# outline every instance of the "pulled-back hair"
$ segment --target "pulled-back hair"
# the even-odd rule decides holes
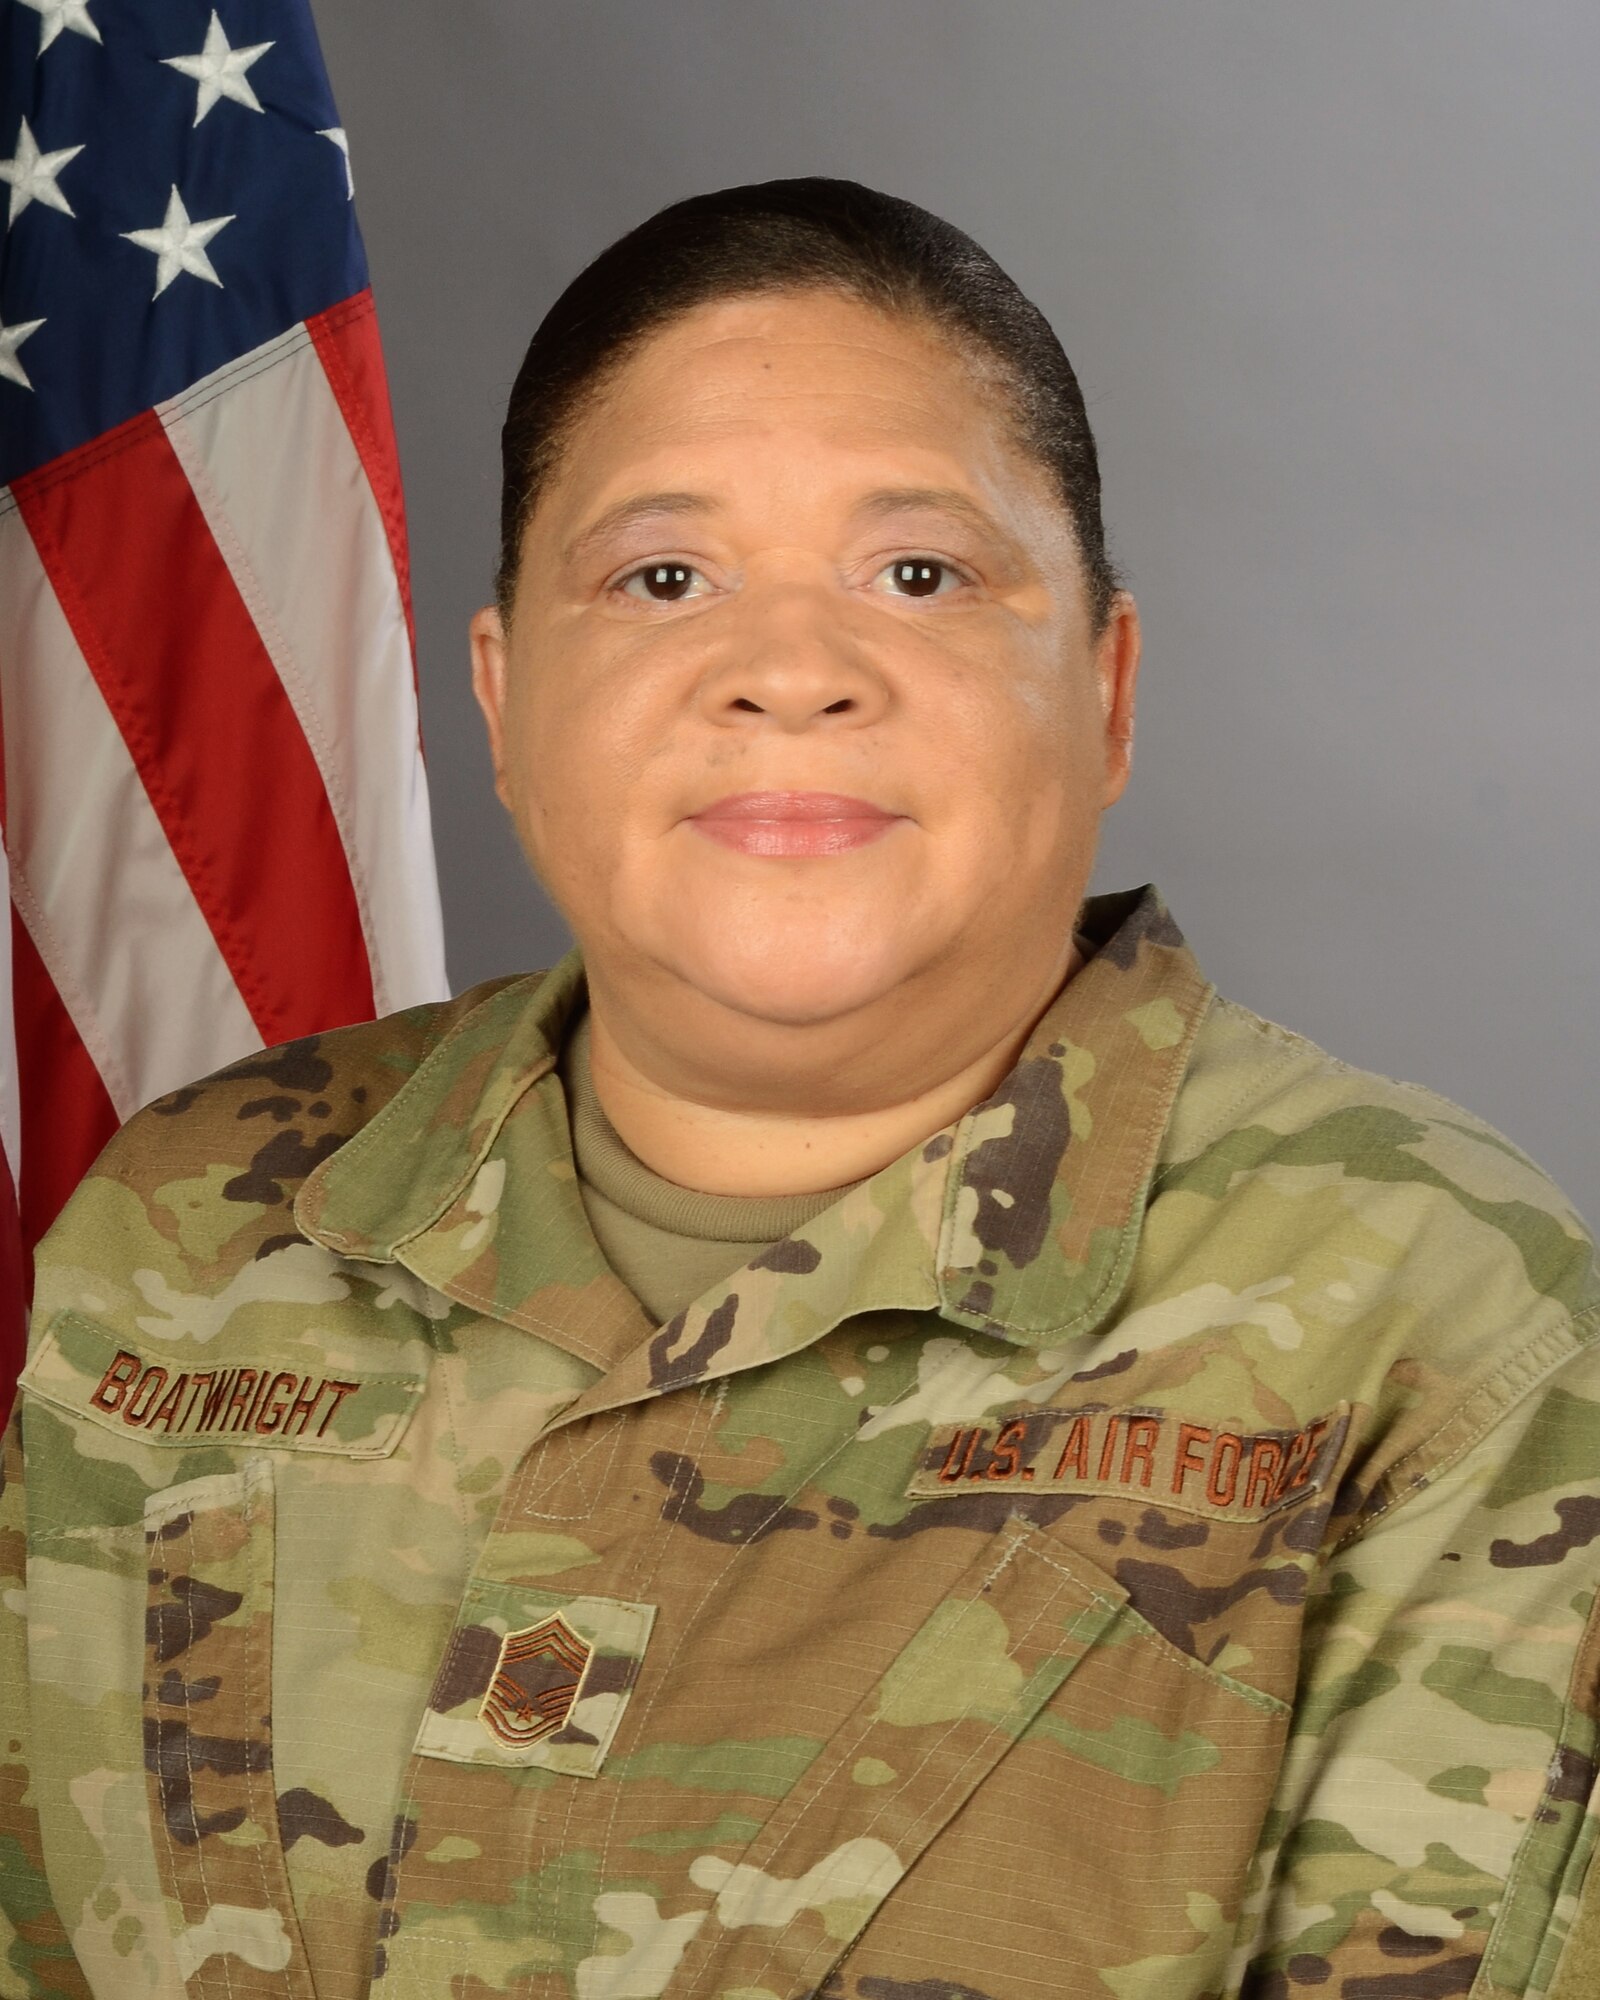
[[[1050,472],[1074,527],[1095,632],[1102,630],[1118,580],[1105,548],[1097,452],[1074,371],[1047,319],[987,252],[959,229],[905,200],[839,179],[808,177],[746,185],[695,196],[664,208],[608,247],[567,286],[536,330],[513,384],[502,434],[501,550],[495,586],[503,614],[509,616],[523,533],[589,396],[653,333],[695,307],[726,299],[816,286],[844,293],[872,307],[929,324],[1000,387],[1018,444]]]

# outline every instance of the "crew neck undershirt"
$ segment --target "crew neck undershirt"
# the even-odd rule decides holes
[[[861,1181],[807,1194],[761,1197],[721,1195],[685,1188],[654,1173],[625,1145],[600,1104],[590,1065],[591,1017],[586,1005],[566,1033],[558,1067],[567,1102],[578,1189],[593,1235],[610,1268],[660,1326],[774,1242],[800,1229]],[[1095,942],[1077,932],[1080,964],[1095,954]]]
[[[599,1103],[590,1066],[591,1018],[586,1007],[565,1039],[558,1069],[567,1099],[577,1183],[589,1223],[606,1262],[661,1325],[719,1281],[747,1264],[759,1251],[804,1225],[859,1182],[807,1194],[760,1197],[721,1195],[684,1188],[652,1172],[627,1148]]]

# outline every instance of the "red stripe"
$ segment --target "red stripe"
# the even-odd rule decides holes
[[[359,913],[340,836],[314,759],[286,694],[159,420],[147,412],[12,488],[72,631],[129,749],[149,798],[259,1032],[268,1044],[371,1016],[375,1004]]]
[[[8,1162],[0,1151],[0,1427],[8,1416],[16,1379],[25,1358],[27,1277],[15,1191]]]
[[[120,1122],[109,1097],[24,923],[11,911],[15,1024],[18,1064],[22,1154],[20,1204],[23,1243],[29,1255]]]
[[[404,500],[389,391],[371,290],[364,290],[343,303],[308,319],[305,323],[368,478],[384,524],[405,611],[415,673],[415,642]]]
[[[25,1358],[28,1295],[31,1289],[10,1162],[0,1147],[0,1427],[8,1419],[16,1378]],[[5,827],[5,775],[3,731],[0,727],[0,839]],[[0,1062],[15,1059],[16,1050],[14,1033],[10,1052],[0,1048]]]
[[[28,1256],[22,1245],[22,1220],[16,1211],[16,1183],[4,1148],[0,1148],[0,1425],[9,1417],[16,1385],[16,1373],[24,1361],[28,1339]],[[6,831],[6,749],[4,728],[0,728],[0,839]],[[0,1049],[0,1062],[16,1059],[16,1033],[9,1050]]]

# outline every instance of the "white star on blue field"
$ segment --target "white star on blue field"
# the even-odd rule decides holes
[[[0,0],[0,483],[9,481],[110,429],[365,286],[368,275],[352,206],[347,145],[304,0]]]

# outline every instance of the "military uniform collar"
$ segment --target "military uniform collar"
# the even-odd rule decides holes
[[[941,1304],[946,1316],[981,1330],[1036,1344],[1093,1331],[1113,1308],[1130,1274],[1161,1144],[1200,1024],[1214,993],[1154,887],[1090,900],[1078,925],[1098,949],[1039,1019],[1015,1066],[991,1097],[954,1125],[949,1196],[940,1248]]]
[[[462,1018],[378,1116],[308,1178],[295,1217],[307,1236],[346,1257],[403,1264],[438,1290],[595,1359],[585,1329],[632,1316],[647,1394],[806,1346],[851,1313],[891,1308],[936,1309],[947,1319],[1020,1344],[1040,1346],[1093,1331],[1113,1308],[1132,1267],[1155,1160],[1211,991],[1160,898],[1149,888],[1089,901],[1079,924],[1099,948],[1037,1022],[1014,1068],[988,1100],[857,1187],[659,1330],[600,1259],[578,1197],[556,1060],[566,1023],[582,998],[583,966],[574,950],[550,972],[500,986]]]

